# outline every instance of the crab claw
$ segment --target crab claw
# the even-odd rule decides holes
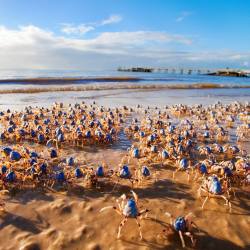
[[[110,209],[114,207],[112,206],[108,206],[106,207],[102,207],[104,208],[100,209],[99,213],[100,211],[100,213],[108,209]]]
[[[131,192],[136,202],[138,202],[138,196],[132,189]]]
[[[123,194],[119,197],[123,200],[126,200],[126,196],[127,195]]]
[[[186,219],[190,220],[195,217],[195,215],[191,212],[189,213],[185,216],[185,220]]]
[[[169,217],[173,217],[172,216],[170,213],[166,212],[165,211],[165,215]]]

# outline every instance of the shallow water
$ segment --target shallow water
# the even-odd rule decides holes
[[[215,103],[219,101],[223,103],[229,103],[234,101],[245,102],[250,101],[250,89],[184,89],[186,90],[181,89],[175,90],[171,89],[155,90],[135,90],[124,89],[120,90],[109,90],[87,91],[54,92],[36,93],[30,94],[26,93],[18,94],[0,94],[0,109],[5,110],[8,108],[19,110],[28,105],[35,106],[49,106],[55,102],[73,103],[85,101],[85,102],[89,102],[96,100],[99,105],[103,105],[111,107],[127,105],[134,106],[140,104],[153,107],[158,106],[162,107],[166,105],[176,104],[180,103],[185,104],[201,104],[206,105]]]
[[[250,84],[250,78],[240,77],[227,77],[213,76],[205,75],[203,70],[203,74],[197,74],[197,72],[190,74],[185,73],[183,74],[178,73],[155,72],[151,73],[129,72],[122,72],[114,70],[94,71],[62,70],[0,70],[0,79],[22,79],[33,78],[56,77],[64,78],[69,77],[79,77],[83,78],[96,77],[133,77],[140,78],[143,82],[148,83],[167,83],[171,82],[182,83],[209,83],[230,84],[245,85]]]
[[[140,104],[152,106],[161,106],[178,103],[189,104],[194,104],[201,103],[205,105],[220,101],[224,103],[228,103],[234,101],[242,101],[240,102],[250,101],[250,78],[230,77],[220,77],[195,74],[190,75],[186,74],[160,73],[139,73],[111,71],[90,71],[84,72],[80,71],[42,70],[26,70],[20,71],[14,70],[8,71],[0,70],[0,80],[7,79],[25,79],[47,77],[55,77],[60,79],[70,77],[77,77],[84,80],[74,83],[64,82],[63,85],[43,82],[43,84],[26,82],[21,83],[0,83],[0,109],[4,110],[9,107],[13,109],[20,109],[27,105],[49,106],[56,101],[65,103],[86,101],[96,99],[99,104],[111,106],[134,105]],[[130,77],[138,79],[138,81],[130,80],[127,82],[113,81],[111,77]],[[85,80],[92,78],[104,79],[101,77],[110,77],[111,81],[96,82],[95,80]],[[29,89],[37,91],[41,90],[46,92],[29,93]],[[5,93],[5,91],[12,91],[17,89],[17,93]],[[169,85],[175,88],[176,89],[169,89]],[[18,94],[19,90],[23,92]],[[231,88],[232,86],[238,88]],[[134,87],[136,89],[129,89]]]

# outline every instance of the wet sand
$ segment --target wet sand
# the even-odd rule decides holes
[[[0,94],[0,110],[6,110],[9,108],[13,110],[20,110],[27,106],[33,106],[46,107],[50,106],[55,102],[62,102],[66,104],[73,103],[80,103],[83,101],[89,102],[96,100],[99,105],[103,105],[107,107],[121,107],[125,105],[134,106],[140,104],[146,107],[148,106],[155,107],[155,106],[162,107],[166,105],[172,105],[181,103],[187,105],[193,105],[201,103],[205,105],[213,104],[219,101],[223,103],[228,104],[237,101],[244,103],[250,100],[250,88],[246,89],[242,88],[238,89],[232,89],[227,89],[148,89],[118,89],[98,90],[74,91],[30,93],[19,93]]]
[[[198,184],[188,184],[185,173],[179,173],[175,181],[172,180],[172,172],[174,168],[166,165],[160,172],[157,180],[150,180],[141,187],[135,187],[134,191],[139,195],[140,205],[150,210],[148,218],[142,220],[143,241],[139,239],[139,234],[134,220],[130,219],[123,229],[121,239],[116,239],[117,230],[121,217],[112,210],[98,213],[102,207],[115,204],[115,199],[122,194],[130,192],[130,187],[126,181],[120,183],[115,191],[111,193],[112,187],[103,184],[100,189],[77,188],[69,191],[50,192],[46,193],[32,191],[18,192],[14,195],[0,194],[6,203],[6,212],[1,214],[0,225],[0,249],[108,249],[182,249],[177,235],[170,239],[166,239],[161,235],[169,219],[163,214],[167,211],[176,216],[191,212],[196,216],[195,221],[202,232],[196,232],[197,244],[196,249],[247,249],[250,245],[249,231],[250,215],[250,201],[249,188],[239,191],[232,200],[233,212],[229,213],[222,200],[216,200],[212,199],[207,203],[206,207],[202,212],[201,207],[202,201],[198,199],[196,195]],[[116,166],[124,153],[123,151],[108,149],[95,152],[77,152],[72,149],[60,152],[62,156],[73,155],[88,162],[100,162],[104,161],[110,166]],[[187,249],[192,249],[190,243],[187,238]],[[132,163],[131,168],[136,166]]]

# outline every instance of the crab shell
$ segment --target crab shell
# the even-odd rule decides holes
[[[11,151],[10,155],[10,159],[14,161],[19,161],[22,157],[20,153],[16,151]]]
[[[68,166],[74,166],[74,158],[72,157],[70,157],[66,159],[66,162]]]
[[[8,172],[6,176],[6,180],[9,182],[11,182],[15,181],[16,177],[15,173],[13,172],[15,171],[11,171],[9,172]]]
[[[150,176],[150,171],[147,166],[143,166],[141,170],[142,175],[146,177]]]
[[[185,218],[181,216],[180,216],[176,218],[173,224],[175,230],[178,231],[185,232],[187,231],[187,227]]]
[[[187,170],[188,164],[188,160],[186,158],[182,158],[180,161],[180,167],[185,170],[186,168]]]
[[[125,179],[130,177],[130,172],[128,166],[124,165],[121,170],[120,172],[120,176],[121,178],[125,178]]]
[[[132,153],[133,157],[135,158],[139,158],[139,149],[137,148],[135,148]]]
[[[219,180],[216,176],[211,176],[210,178],[209,176],[208,183],[209,192],[213,194],[219,194],[223,191],[222,190],[221,184]]]
[[[80,168],[76,168],[75,171],[75,176],[76,178],[80,178],[84,175],[83,174]]]
[[[139,214],[138,211],[135,200],[131,198],[131,199],[128,200],[123,210],[123,215],[127,217],[136,218],[138,215]]]
[[[104,170],[103,166],[99,166],[96,171],[96,176],[101,177],[105,176],[104,175]]]
[[[52,158],[56,158],[58,155],[56,150],[54,149],[52,149],[50,153],[50,157]]]
[[[199,166],[199,170],[201,174],[207,174],[208,173],[207,168],[207,166],[203,163]]]
[[[8,169],[7,168],[4,164],[2,167],[1,165],[1,173],[2,175],[6,173]]]
[[[165,150],[163,150],[161,154],[162,158],[165,159],[169,158],[169,153]]]

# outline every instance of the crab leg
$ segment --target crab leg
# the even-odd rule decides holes
[[[201,191],[206,192],[204,193],[209,194],[205,188],[201,187],[200,187],[198,191],[198,194],[200,198],[201,196]]]
[[[136,202],[137,204],[138,202],[138,196],[132,189],[131,192]]]
[[[4,202],[0,200],[0,211],[5,211],[5,203]]]
[[[197,180],[198,174],[197,170],[195,173],[194,180]]]
[[[195,228],[200,232],[200,230],[195,222],[192,221],[191,224],[192,227]]]
[[[121,201],[120,203],[118,199],[117,202],[119,206],[120,211],[122,211],[125,205],[126,196],[124,193],[123,196],[122,194],[120,198],[121,200]]]
[[[123,215],[122,214],[119,209],[118,209],[114,206],[106,206],[108,207],[103,207],[102,210],[101,208],[99,212],[102,212],[108,209],[109,209],[113,208],[119,215]]]
[[[127,217],[126,217],[120,222],[118,230],[117,239],[119,239],[121,234],[121,231],[127,220]]]
[[[202,205],[202,209],[203,209],[205,204],[207,201],[209,197],[207,195]]]
[[[175,179],[175,175],[179,170],[180,169],[176,169],[173,173],[173,179]]]
[[[116,187],[120,181],[118,179],[117,181],[114,185],[113,189],[112,189],[111,193],[114,192],[114,191]]]
[[[173,225],[173,217],[170,213],[166,212],[165,215],[167,215],[170,219],[170,224]]]
[[[145,212],[145,218],[147,218],[149,210],[148,209],[144,209],[139,212],[139,216],[143,215]]]
[[[143,238],[141,230],[141,226],[140,223],[136,217],[135,220],[136,218],[136,222],[138,226],[140,236],[141,240]]]
[[[231,203],[225,196],[221,195],[220,197],[224,199],[226,202],[225,206],[226,205],[229,207],[230,211],[231,214]]]
[[[189,183],[190,179],[190,176],[189,171],[186,171],[187,175],[187,180]]]
[[[158,180],[158,175],[157,177],[158,173],[156,170],[153,174],[154,183],[156,183]]]
[[[181,231],[177,231],[179,232],[179,236],[181,240],[182,244],[182,247],[185,248],[185,243],[182,232]]]
[[[193,236],[190,232],[185,232],[184,234],[189,237],[190,237],[191,241],[193,246],[195,246],[195,242],[196,243]]]

